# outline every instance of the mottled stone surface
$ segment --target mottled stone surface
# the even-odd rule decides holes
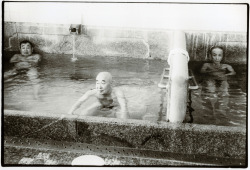
[[[9,39],[9,45],[10,51],[19,51],[19,45],[18,36],[19,35],[16,34],[12,35]]]
[[[6,22],[4,25],[3,30],[4,28],[4,37],[3,35],[4,39],[4,43],[3,41],[4,45],[4,48],[6,48],[10,46],[12,44],[9,44],[9,39],[15,35],[17,31],[16,30],[15,23],[10,22]]]
[[[125,28],[101,27],[84,26],[82,33],[79,35],[75,35],[75,54],[93,56],[115,56],[140,58],[161,59],[166,60],[171,49],[172,30],[155,30],[139,29]],[[8,47],[8,40],[14,33],[18,33],[18,38],[12,40],[14,48],[23,39],[30,39],[36,46],[36,50],[41,53],[48,53],[69,54],[73,54],[73,37],[69,31],[70,24],[49,24],[27,23],[18,23],[4,22],[4,47]],[[229,63],[237,63],[246,64],[247,37],[246,33],[222,32],[189,31],[185,29],[187,50],[191,61],[209,61],[210,57],[208,52],[211,47],[215,45],[221,45],[225,50],[224,62]]]
[[[29,33],[27,34],[31,33],[30,30],[31,26],[27,25],[17,25],[16,28],[18,33]],[[34,28],[33,27],[33,29],[34,29]]]
[[[168,53],[169,55],[170,50],[172,31],[158,32],[150,31],[152,32],[148,32],[148,41],[150,52],[150,54],[151,58],[158,59],[165,59],[165,61],[168,57]]]
[[[144,58],[148,57],[147,53],[148,51],[147,47],[144,41],[140,39],[115,39],[107,38],[109,39],[97,38],[91,39],[83,35],[78,35],[80,36],[75,36],[75,42],[74,54],[80,55],[95,56],[118,56],[125,57]],[[52,35],[27,34],[19,34],[19,41],[27,39],[31,41],[35,46],[34,50],[41,53],[67,54],[73,54],[73,36],[71,35],[64,36]]]
[[[61,119],[60,120],[60,115],[42,114],[36,113],[38,114],[33,114],[25,115],[19,117],[13,116],[4,116],[4,135],[9,136],[16,136],[29,138],[30,137],[45,139],[75,141],[76,135],[76,125],[74,121],[65,121]],[[68,118],[70,118],[70,120],[72,120],[72,116]],[[76,118],[73,115],[73,119]]]
[[[30,30],[29,30],[31,34],[43,34],[44,32],[44,28],[43,27],[31,26],[30,25]]]
[[[223,158],[217,157],[213,157],[203,154],[195,155],[197,154],[175,153],[165,152],[152,150],[138,149],[126,147],[113,147],[74,142],[60,142],[53,140],[45,140],[28,138],[6,137],[4,139],[4,164],[33,165],[70,165],[74,158],[81,156],[88,155],[94,155],[99,157],[103,159],[105,166],[112,165],[124,166],[133,165],[137,165],[157,166],[161,165],[168,166],[219,166],[217,167],[225,166],[229,166],[230,167],[235,166],[242,167],[246,166],[246,160],[242,159],[236,159],[227,157]],[[82,163],[85,165],[91,165],[90,161],[84,159]]]
[[[139,30],[133,29],[120,29],[109,27],[103,27],[101,30],[100,27],[86,26],[85,28],[86,30],[86,34],[84,35],[87,35],[91,37],[97,37],[114,38],[130,38],[141,39],[145,38],[146,40],[147,32]]]
[[[70,152],[55,150],[45,150],[41,148],[36,148],[30,149],[32,148],[9,147],[4,147],[4,164],[14,166],[32,166],[36,165],[45,166],[71,166],[72,161],[77,157],[85,155],[90,155],[86,152],[78,153]],[[201,166],[206,166],[208,167],[213,166],[217,166],[213,164],[197,163],[193,162],[185,162],[166,159],[158,159],[142,157],[136,157],[118,156],[110,154],[109,155],[100,153],[91,153],[104,159],[104,166],[196,166],[194,167]],[[218,166],[224,166],[226,165],[216,165]],[[93,165],[88,165],[88,167],[91,166],[93,167]],[[244,165],[241,166],[244,167]]]
[[[201,154],[205,154],[209,156],[226,157],[244,159],[246,155],[246,129],[237,127],[228,127],[207,125],[187,124],[176,124],[163,122],[155,123],[149,121],[135,120],[126,120],[111,118],[92,117],[82,116],[73,116],[67,115],[61,120],[59,119],[59,115],[49,116],[49,114],[14,111],[4,111],[4,136],[16,136],[23,137],[25,136],[33,138],[50,139],[61,141],[73,141],[98,145],[117,146],[135,148],[156,150],[174,153]]]

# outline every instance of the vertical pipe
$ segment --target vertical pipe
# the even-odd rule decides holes
[[[188,78],[188,61],[189,59],[188,54],[186,50],[186,46],[185,33],[183,32],[177,31],[173,33],[172,46],[172,50],[171,50],[168,58],[168,62],[170,66],[170,79],[168,86],[167,85],[168,91],[167,96],[168,100],[167,107],[167,119],[171,122],[181,122],[185,119],[187,103]]]
[[[73,50],[72,48],[73,52],[73,58],[75,58],[75,35],[73,33],[72,37],[73,35],[73,44],[72,42]]]
[[[76,62],[74,61],[78,60],[76,56],[75,58],[75,34],[77,33],[73,33],[72,38],[73,36],[72,40],[73,38],[72,47],[73,45],[72,49],[73,53],[72,51],[73,55],[71,59],[72,62]]]
[[[147,49],[147,51],[145,55],[145,58],[149,58],[150,56],[150,49],[148,41],[148,32],[147,31],[143,31],[143,42],[145,45]]]

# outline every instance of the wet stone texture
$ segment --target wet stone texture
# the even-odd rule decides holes
[[[11,42],[12,50],[18,50],[18,45],[21,40],[26,39],[31,40],[35,45],[35,50],[40,53],[72,54],[95,56],[109,56],[132,57],[137,58],[160,59],[167,60],[171,46],[172,30],[161,30],[131,29],[125,28],[121,29],[104,27],[97,27],[85,26],[81,34],[75,36],[75,40],[72,34],[70,34],[69,29],[70,25],[56,24],[19,23],[4,22],[4,47],[9,47],[9,39],[18,33],[18,37],[10,40]],[[186,30],[186,45],[191,61],[210,61],[209,50],[213,45],[221,45],[225,50],[224,62],[229,63],[246,64],[247,37],[246,33],[222,32],[212,32],[196,31],[194,32]]]
[[[71,154],[71,158],[67,153],[58,152],[60,151],[55,152],[47,150],[28,149],[22,148],[6,147],[4,151],[4,162],[5,164],[18,165],[70,165],[70,164],[73,160],[76,157],[81,155],[78,154]]]
[[[68,141],[92,144],[99,146],[109,146],[134,148],[155,150],[175,153],[198,154],[204,154],[208,156],[237,159],[245,159],[246,153],[246,129],[242,128],[234,127],[212,126],[191,124],[175,124],[162,122],[157,124],[148,121],[134,120],[124,120],[112,118],[89,117],[79,116],[74,116],[66,115],[61,121],[58,117],[54,116],[54,118],[43,115],[36,114],[27,112],[13,111],[4,111],[4,136],[25,137],[41,139],[50,139],[60,141]]]
[[[9,39],[15,35],[16,33],[15,24],[11,22],[8,22],[4,24],[4,48],[6,48],[10,46],[9,41]]]
[[[4,46],[6,49],[10,49],[10,51],[18,51],[19,49],[19,44],[16,42],[18,42],[18,38],[17,34],[14,34],[10,37],[9,38],[6,42],[8,44],[4,44]],[[7,45],[9,46],[6,46]]]
[[[75,141],[76,133],[75,121],[68,121],[60,120],[58,115],[58,118],[48,117],[35,116],[31,115],[30,117],[26,115],[27,116],[21,116],[17,118],[16,116],[4,116],[4,136],[16,136],[25,138],[29,138],[50,139],[62,141],[66,140],[67,141]]]
[[[38,149],[11,147],[5,147],[4,152],[4,165],[18,166],[22,165],[23,166],[31,166],[35,165],[46,166],[56,166],[60,165],[67,166],[71,166],[71,162],[76,158],[84,155],[88,155],[88,153],[80,153],[68,152],[56,150],[50,150]],[[197,164],[193,162],[183,162],[181,161],[177,162],[172,160],[164,159],[143,158],[141,157],[127,157],[112,155],[105,155],[96,153],[96,155],[104,159],[104,166],[189,166],[201,166],[201,164]],[[90,166],[92,165],[87,165]]]
[[[172,32],[171,31],[161,32],[156,32],[150,31],[152,32],[148,32],[148,41],[150,52],[150,58],[157,59],[167,59],[170,51],[170,47],[171,41]]]

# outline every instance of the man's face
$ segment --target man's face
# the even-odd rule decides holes
[[[102,75],[98,75],[96,78],[96,89],[98,93],[103,95],[105,94],[109,94],[111,90],[111,83],[109,77],[107,75],[101,74]]]
[[[31,43],[22,43],[20,47],[20,51],[21,55],[26,56],[30,56],[32,54],[33,50],[33,49],[30,44]]]
[[[223,57],[223,50],[219,48],[216,48],[212,50],[211,55],[212,53],[212,58],[214,63],[220,63]]]

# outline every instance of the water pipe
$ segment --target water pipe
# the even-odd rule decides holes
[[[150,49],[148,41],[148,34],[145,30],[143,33],[143,38],[142,42],[143,42],[147,49],[147,51],[145,55],[145,59],[146,58],[150,57]]]
[[[72,47],[73,53],[72,51],[73,55],[71,59],[72,62],[74,62],[78,60],[76,56],[75,58],[75,34],[72,35],[73,39],[72,43]]]
[[[8,45],[10,46],[4,48],[4,50],[8,50],[13,48],[11,43],[11,39],[16,38],[14,37],[15,35],[15,34],[10,37],[9,38],[8,42],[9,41]]]
[[[167,96],[167,112],[166,116],[167,121],[172,122],[178,123],[183,122],[184,118],[185,119],[187,104],[188,81],[189,76],[188,73],[188,66],[189,56],[187,51],[186,50],[186,44],[185,33],[180,31],[175,31],[173,34],[172,41],[172,45],[168,59],[168,64],[170,65],[169,80],[167,87],[168,91]]]

